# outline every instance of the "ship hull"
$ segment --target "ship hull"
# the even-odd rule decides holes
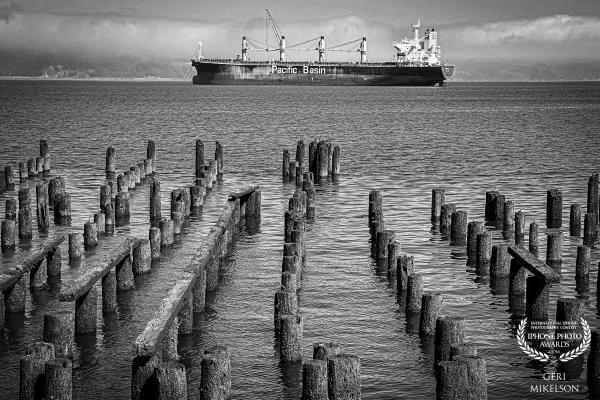
[[[192,65],[196,68],[196,74],[193,78],[193,84],[206,85],[295,85],[318,86],[429,86],[440,85],[452,75],[454,66],[427,67],[401,67],[391,63],[379,64],[375,63],[349,64],[328,64],[293,62],[277,63],[229,62],[192,61]]]

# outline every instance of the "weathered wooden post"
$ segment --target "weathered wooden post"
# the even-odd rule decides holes
[[[505,201],[504,206],[504,211],[503,230],[506,231],[514,231],[515,229],[515,222],[514,203],[511,201]]]
[[[525,287],[526,283],[527,272],[526,269],[521,266],[517,260],[512,259],[510,263],[509,288],[509,296],[522,295],[526,293]]]
[[[572,204],[570,210],[570,215],[569,232],[570,236],[575,236],[579,237],[581,234],[581,206],[578,204]]]
[[[453,343],[463,343],[465,334],[465,318],[452,316],[442,316],[437,319],[436,323],[434,344],[435,344],[434,366],[443,361],[448,361],[450,356],[450,348]]]
[[[133,184],[134,186],[140,184],[141,182],[141,173],[139,167],[136,165],[130,167],[130,174],[132,181],[133,179]]]
[[[327,143],[328,159],[328,175],[331,176],[333,175],[333,164],[332,160],[333,158],[333,154],[332,143],[328,140],[325,142]]]
[[[101,212],[99,213],[95,213],[94,216],[94,222],[97,226],[98,234],[105,234],[106,230],[106,225],[105,214]]]
[[[497,222],[503,223],[504,219],[504,210],[505,196],[499,193],[494,196],[492,203],[493,219],[493,220]]]
[[[597,227],[595,223],[596,214],[586,213],[584,219],[584,234],[583,243],[584,245],[592,247],[597,238]]]
[[[295,182],[296,178],[296,173],[297,161],[290,161],[289,163],[288,172],[288,176],[289,182]]]
[[[5,186],[7,191],[11,191],[15,190],[15,185],[13,173],[12,168],[10,165],[6,165],[4,170],[5,180]]]
[[[107,183],[106,183],[100,186],[100,202],[99,207],[101,212],[105,212],[106,206],[107,204],[112,202],[112,191],[111,186]]]
[[[529,252],[536,256],[537,257],[538,256],[539,242],[539,227],[537,223],[538,222],[533,221],[530,225],[529,236]]]
[[[49,172],[51,168],[50,167],[50,156],[49,147],[47,141],[48,140],[42,139],[40,141],[40,155],[43,159],[43,172]]]
[[[174,233],[173,221],[162,218],[159,223],[160,231],[161,242],[161,246],[170,246],[174,244],[174,240],[173,231]]]
[[[492,245],[492,235],[487,232],[477,234],[477,243],[476,264],[479,266],[483,266],[490,263],[491,259]]]
[[[49,206],[55,206],[56,195],[65,191],[65,182],[64,178],[60,177],[56,177],[51,179],[48,183],[48,192]]]
[[[72,260],[76,260],[81,258],[82,251],[81,238],[81,234],[77,233],[69,233],[69,259]]]
[[[71,220],[71,197],[69,193],[63,192],[55,195],[54,214],[55,222],[61,224],[69,224]]]
[[[414,273],[414,256],[401,255],[398,257],[397,270],[397,293],[399,298],[402,298],[406,294],[408,281],[408,276]]]
[[[456,212],[456,205],[452,204],[444,204],[441,206],[440,223],[440,232],[443,234],[447,234],[451,232],[451,217],[454,212]]]
[[[455,357],[455,361],[456,361],[467,366],[468,399],[473,400],[485,400],[488,398],[487,393],[487,387],[488,385],[485,360],[482,357],[474,355],[459,355]]]
[[[599,201],[599,177],[598,173],[597,173],[590,176],[588,183],[587,208],[586,213],[596,214],[596,219],[593,224],[598,225]]]
[[[30,159],[27,161],[28,177],[31,178],[35,177],[37,176],[37,172],[36,159],[34,158],[35,159]]]
[[[327,145],[325,141],[321,140],[317,145],[317,162],[318,174],[315,175],[315,178],[319,181],[327,179],[328,175],[327,166],[328,160]]]
[[[313,173],[313,175],[317,180],[317,173],[318,175],[317,166],[317,142],[315,138],[314,140],[309,143],[309,147],[308,158],[309,160],[308,171]]]
[[[215,159],[217,175],[217,180],[220,181],[223,179],[224,170],[223,157],[223,148],[222,144],[218,141],[216,141],[215,154]]]
[[[179,326],[178,331],[179,335],[186,335],[192,333],[193,319],[193,303],[192,292],[188,291],[183,298],[182,304],[177,316],[179,322]]]
[[[585,302],[579,299],[573,298],[561,298],[557,300],[556,319],[557,327],[555,336],[557,340],[569,342],[570,348],[581,341],[581,340],[576,337],[583,334],[583,327],[581,323],[581,318],[584,316]],[[565,322],[571,323],[572,325],[565,324]]]
[[[282,174],[282,176],[283,182],[287,182],[289,179],[289,174],[290,158],[290,154],[288,149],[284,149],[283,152]]]
[[[14,198],[8,198],[7,200],[6,198],[5,213],[5,219],[8,220],[17,220],[17,200]]]
[[[295,160],[297,161],[299,165],[304,165],[305,151],[306,147],[304,141],[300,139],[297,143]]]
[[[450,245],[457,246],[461,246],[466,245],[467,241],[467,224],[468,224],[466,211],[454,211],[451,216],[451,226]]]
[[[515,244],[519,246],[525,246],[525,212],[519,211],[514,214],[515,226]]]
[[[504,278],[510,276],[510,262],[511,258],[508,252],[508,245],[504,244],[500,244],[492,246],[492,250],[490,264],[490,276],[492,279],[497,278]]]
[[[25,187],[18,190],[19,208],[19,215],[18,213],[19,221],[19,239],[32,239],[32,224],[31,205],[31,201],[29,189]]]
[[[151,227],[149,231],[149,237],[151,252],[151,259],[155,260],[160,258],[161,252],[161,230],[156,227]]]
[[[201,363],[200,390],[200,399],[212,400],[229,399],[231,390],[231,371],[229,349],[225,346],[215,346],[204,351]]]
[[[21,182],[25,181],[28,177],[28,173],[27,171],[26,164],[22,162],[20,162],[19,165],[19,176],[20,182]]]
[[[43,167],[44,161],[43,157],[36,157],[36,167],[38,175],[42,174],[43,172]]]
[[[463,342],[465,343],[456,343],[451,345],[450,356],[450,360],[453,361],[456,356],[477,356],[477,346],[472,343]]]
[[[332,178],[335,182],[339,179],[340,171],[340,147],[336,145],[333,149],[332,160]]]
[[[84,244],[85,248],[89,248],[94,247],[98,245],[98,227],[96,223],[88,221],[84,225]]]
[[[359,400],[361,397],[361,384],[360,359],[357,355],[349,354],[340,354],[336,357],[328,358],[327,364],[328,378],[328,391],[330,400],[340,400],[344,399],[353,400]]]
[[[43,338],[43,342],[52,344],[54,347],[56,357],[67,358],[71,358],[73,355],[73,341],[75,324],[73,311],[56,311],[44,315]]]
[[[121,192],[116,195],[115,200],[115,216],[116,220],[126,220],[130,218],[130,196],[128,192]]]
[[[441,207],[445,204],[445,189],[441,188],[432,188],[432,196],[431,217],[431,221],[434,225],[438,225],[440,222],[441,211]]]
[[[169,361],[160,363],[156,366],[154,371],[155,379],[155,395],[157,400],[184,399],[188,399],[187,390],[187,384],[185,367],[177,361]]]
[[[423,278],[421,274],[414,273],[409,275],[408,274],[407,287],[407,296],[405,310],[408,313],[419,312],[421,305],[423,293]]]
[[[7,219],[2,221],[1,226],[0,240],[1,244],[1,248],[3,252],[7,249],[14,249],[16,244],[16,220],[9,220]]]
[[[153,173],[157,171],[156,166],[156,148],[154,140],[150,139],[148,140],[147,149],[147,159],[151,159],[151,165]]]
[[[297,188],[301,188],[303,187],[304,167],[300,165],[296,167],[296,186]]]
[[[323,360],[314,359],[312,360],[308,360],[303,362],[302,370],[303,374],[303,381],[302,400],[328,400],[328,386],[327,365],[327,361]]]
[[[51,399],[72,400],[72,361],[66,358],[56,358],[45,361],[45,373],[46,377],[45,384],[45,393],[46,399]]]
[[[96,332],[97,320],[96,321],[97,309],[97,291],[96,287],[91,287],[88,291],[76,299],[75,304],[75,334],[91,333]]]
[[[590,247],[580,245],[577,250],[576,267],[576,286],[579,292],[579,288],[585,289],[589,287],[589,281],[590,263],[591,251]]]
[[[114,232],[115,224],[115,212],[114,203],[111,202],[106,204],[104,216],[105,228],[105,233],[107,234],[111,234]]]
[[[141,239],[139,246],[133,249],[133,272],[136,274],[141,274],[149,272],[151,268],[151,247],[150,240],[146,239]]]
[[[437,380],[436,390],[437,396],[436,398],[440,400],[459,400],[468,399],[469,397],[468,389],[469,385],[467,369],[467,365],[463,364],[458,361],[451,361],[447,360],[435,364]]]
[[[302,357],[303,318],[299,315],[282,315],[280,321],[280,361],[301,361]]]
[[[442,304],[442,295],[439,293],[425,293],[422,295],[421,312],[419,331],[420,335],[430,335],[435,334],[435,328],[437,319],[441,316]]]
[[[280,290],[275,293],[274,302],[274,325],[275,333],[279,333],[281,325],[281,320],[283,316],[288,315],[296,315],[299,309],[298,306],[298,299],[295,291],[287,290]],[[299,271],[295,271],[295,275],[297,275]],[[289,271],[283,271],[286,272],[291,272]]]
[[[37,343],[28,347],[25,355],[20,360],[20,378],[19,399],[40,399],[45,398],[45,384],[47,377],[45,373],[45,365],[46,361],[54,359],[55,353],[52,344],[44,343]]]
[[[203,177],[204,171],[205,162],[204,153],[204,145],[201,139],[196,139],[195,166],[196,166],[195,171],[195,175],[197,179]],[[150,155],[147,156],[150,158]]]
[[[117,285],[116,268],[111,268],[111,270],[103,276],[101,281],[102,289],[102,309],[104,313],[111,313],[116,311],[117,307]]]
[[[552,233],[547,235],[547,244],[546,263],[550,265],[551,264],[562,263],[562,254],[563,236],[562,232]]]
[[[549,286],[541,279],[535,276],[526,277],[526,315],[530,322],[533,321],[548,321],[549,296],[550,292]]]
[[[106,163],[105,172],[110,173],[115,173],[116,171],[116,164],[115,149],[113,146],[109,146],[106,150]]]
[[[547,228],[560,228],[562,225],[562,215],[563,195],[562,190],[558,189],[552,189],[547,191]]]

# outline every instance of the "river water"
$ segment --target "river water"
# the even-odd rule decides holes
[[[221,212],[229,192],[248,185],[260,185],[262,192],[262,219],[259,229],[241,231],[223,267],[219,289],[207,295],[207,310],[194,316],[194,333],[179,339],[179,356],[187,371],[189,397],[197,399],[202,349],[217,343],[230,346],[233,399],[298,399],[302,389],[301,364],[279,364],[273,327],[273,298],[280,281],[283,240],[283,215],[295,185],[281,182],[281,160],[284,147],[294,154],[297,140],[328,139],[341,147],[342,174],[339,182],[317,185],[317,218],[307,225],[307,257],[299,303],[304,319],[304,358],[312,358],[312,342],[339,341],[344,352],[360,355],[363,399],[434,399],[433,338],[419,338],[417,317],[407,316],[398,304],[394,290],[371,257],[367,221],[369,190],[382,190],[385,224],[396,231],[404,253],[415,256],[415,269],[423,275],[425,290],[443,294],[443,314],[466,317],[466,341],[475,343],[487,364],[489,399],[530,399],[532,385],[558,383],[578,386],[579,393],[544,393],[544,399],[590,398],[584,363],[589,352],[565,364],[552,368],[531,360],[517,345],[515,333],[525,310],[489,287],[489,280],[467,265],[463,249],[451,246],[430,224],[431,188],[444,187],[447,201],[468,213],[469,220],[484,221],[485,192],[496,188],[526,213],[526,222],[538,221],[540,228],[540,254],[544,255],[547,230],[545,223],[546,190],[563,189],[564,257],[561,282],[551,288],[550,321],[555,317],[557,298],[574,296],[586,300],[585,317],[591,328],[599,327],[596,282],[600,253],[593,247],[590,292],[578,294],[575,288],[575,254],[582,239],[568,236],[569,205],[578,202],[585,213],[588,177],[599,170],[600,83],[570,83],[452,84],[443,88],[208,87],[166,82],[0,81],[0,165],[14,165],[39,155],[39,139],[47,138],[52,156],[52,176],[63,175],[72,198],[73,219],[70,227],[51,225],[48,234],[38,232],[34,221],[34,240],[0,256],[0,271],[13,267],[47,236],[79,230],[98,208],[106,146],[115,146],[118,168],[125,169],[144,158],[148,138],[156,140],[158,177],[162,183],[163,215],[169,214],[169,191],[193,183],[195,138],[204,140],[208,157],[212,156],[216,139],[225,145],[225,178],[208,196],[202,213],[193,217],[172,249],[167,250],[148,275],[136,277],[135,289],[119,294],[117,314],[103,315],[99,306],[97,334],[77,337],[73,367],[74,398],[129,399],[132,345]],[[51,280],[49,290],[29,290],[25,314],[7,315],[5,330],[0,336],[0,399],[18,398],[19,360],[28,344],[41,340],[44,312],[74,307],[58,301],[58,292],[90,266],[85,260],[80,267],[63,262],[61,280]],[[102,239],[97,249],[84,255],[88,260],[100,256],[128,236],[147,237],[149,226],[149,185],[145,182],[132,193],[130,224],[117,229],[115,236]],[[567,382],[550,382],[542,378],[546,372],[566,373]],[[5,198],[16,197],[16,192],[0,192],[0,216],[4,216]],[[495,244],[504,242],[502,232],[489,226]]]

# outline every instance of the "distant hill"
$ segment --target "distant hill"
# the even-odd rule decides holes
[[[587,61],[570,61],[566,60],[546,61],[511,60],[487,60],[465,59],[463,60],[455,60],[455,71],[452,78],[454,82],[493,81],[528,81],[532,82],[547,81],[583,81],[600,80],[600,61],[593,60]]]
[[[146,60],[129,56],[121,56],[109,58],[102,58],[92,59],[69,55],[44,54],[35,56],[28,54],[18,56],[5,51],[0,51],[0,76],[46,77],[51,78],[73,77],[82,78],[145,78],[149,77],[160,78],[172,78],[183,79],[189,70],[190,66],[189,62],[177,62]]]
[[[138,57],[126,56],[88,58],[77,55],[55,54],[16,54],[0,50],[0,76],[15,76],[61,78],[66,77],[89,78],[164,78],[183,79],[190,69],[190,63],[186,60],[175,62],[168,60],[144,60]],[[571,81],[600,80],[600,61],[596,60],[579,61],[559,60],[532,61],[528,60],[458,59],[453,62],[456,67],[451,81],[458,82],[503,81]]]

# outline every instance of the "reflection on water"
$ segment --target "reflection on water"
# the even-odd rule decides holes
[[[490,280],[489,273],[468,264],[465,248],[453,246],[429,223],[432,187],[445,187],[447,201],[468,214],[469,220],[484,221],[485,192],[496,188],[526,214],[526,225],[535,220],[540,224],[540,256],[545,254],[546,234],[558,230],[545,227],[546,191],[557,187],[564,191],[562,281],[550,289],[550,320],[554,318],[558,297],[579,297],[586,301],[586,318],[592,328],[598,327],[596,309],[598,248],[591,249],[591,285],[578,289],[575,280],[575,256],[582,238],[568,237],[569,208],[574,202],[586,206],[588,175],[598,171],[599,83],[526,84],[455,84],[447,88],[319,88],[203,87],[165,83],[82,82],[51,81],[25,82],[0,80],[0,127],[2,164],[21,162],[38,155],[38,139],[48,138],[53,164],[50,176],[63,176],[72,199],[72,226],[50,226],[48,236],[76,231],[99,209],[99,187],[104,180],[104,155],[109,144],[116,148],[117,167],[123,171],[144,158],[147,138],[156,140],[158,175],[161,182],[163,215],[169,215],[170,191],[193,183],[195,138],[203,138],[207,158],[212,157],[216,139],[225,145],[225,177],[208,196],[202,213],[192,219],[171,249],[165,250],[148,275],[136,277],[135,290],[119,293],[117,313],[104,316],[99,306],[97,334],[77,337],[74,352],[74,398],[129,398],[132,344],[216,220],[229,192],[253,183],[262,186],[262,224],[240,232],[228,258],[222,264],[219,290],[207,293],[207,311],[194,316],[194,333],[180,338],[179,355],[187,370],[189,398],[197,398],[202,350],[218,343],[230,346],[234,399],[298,399],[301,394],[301,365],[279,363],[273,329],[273,296],[280,282],[284,211],[296,185],[280,182],[281,155],[285,146],[293,152],[298,139],[327,138],[341,147],[342,173],[340,181],[317,185],[317,218],[307,225],[307,263],[303,273],[300,306],[304,319],[304,357],[312,357],[312,342],[338,341],[345,352],[361,356],[362,395],[364,399],[434,398],[433,339],[418,335],[418,314],[406,315],[384,270],[371,258],[367,220],[369,190],[382,190],[385,225],[395,231],[404,253],[415,256],[415,270],[423,276],[425,291],[437,291],[443,295],[443,314],[466,317],[466,340],[475,343],[487,363],[490,399],[530,398],[530,385],[544,384],[543,372],[564,372],[582,391],[573,398],[587,397],[584,357],[550,368],[528,358],[516,345],[516,328],[525,312],[524,296],[508,297],[507,280]],[[0,336],[0,393],[2,398],[18,397],[19,361],[27,344],[41,339],[44,312],[74,308],[72,303],[58,303],[58,291],[90,267],[85,258],[80,265],[66,263],[67,248],[64,243],[62,277],[53,279],[48,290],[29,291],[25,314],[7,315],[5,331]],[[116,228],[115,236],[102,238],[97,249],[84,255],[103,254],[129,235],[147,238],[149,226],[149,185],[145,181],[132,192],[130,224]],[[12,267],[46,236],[38,233],[34,219],[34,240],[0,256],[0,271]],[[494,244],[513,240],[493,225],[488,227]],[[0,193],[0,215],[4,215],[5,200],[17,192]],[[545,393],[546,398],[563,399],[561,394]]]

